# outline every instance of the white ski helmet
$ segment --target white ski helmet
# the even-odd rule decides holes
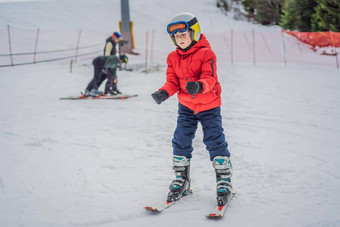
[[[177,45],[173,35],[177,32],[181,33],[186,32],[189,28],[191,32],[191,38],[193,42],[197,42],[200,40],[200,36],[201,32],[199,24],[197,18],[193,15],[189,13],[180,13],[171,19],[171,20],[167,27],[167,31],[175,45]]]

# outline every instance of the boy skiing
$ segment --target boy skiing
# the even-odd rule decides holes
[[[166,82],[159,90],[152,94],[153,98],[158,105],[177,92],[179,102],[178,107],[178,114],[177,125],[172,142],[173,150],[173,167],[176,178],[172,181],[167,198],[168,202],[176,201],[186,194],[190,192],[190,164],[193,149],[192,142],[197,128],[198,120],[202,125],[204,136],[203,140],[210,155],[211,160],[216,173],[217,189],[216,188],[218,206],[226,205],[232,194],[230,154],[223,130],[220,111],[221,101],[221,89],[216,72],[216,57],[205,35],[201,33],[200,27],[196,17],[189,13],[182,13],[175,16],[170,22],[167,27],[167,31],[177,49],[169,54],[167,60]]]

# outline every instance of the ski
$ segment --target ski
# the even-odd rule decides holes
[[[158,212],[160,212],[166,209],[175,204],[175,202],[173,202],[165,201],[165,202],[158,204],[154,206],[146,206],[145,209],[149,211]]]
[[[166,209],[170,207],[176,203],[178,201],[184,197],[185,197],[192,194],[192,190],[188,190],[190,191],[185,192],[179,200],[171,202],[172,201],[167,201],[157,204],[153,206],[145,206],[144,208],[148,211],[157,212],[155,213],[161,212]]]
[[[218,206],[211,211],[213,212],[208,213],[206,216],[206,218],[211,219],[218,219],[223,217],[225,213],[227,207],[230,201],[234,196],[236,193],[234,190],[230,195],[228,199],[226,204],[223,206]]]
[[[75,100],[92,99],[90,100],[97,99],[118,99],[123,100],[121,99],[126,99],[138,96],[137,94],[129,95],[124,94],[114,95],[104,95],[98,96],[100,95],[93,97],[86,97],[86,96],[82,94],[81,96],[77,96],[65,97],[59,99],[62,100]]]

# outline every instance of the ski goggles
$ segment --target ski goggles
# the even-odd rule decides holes
[[[189,24],[188,23],[184,21],[182,21],[178,22],[172,23],[167,26],[167,31],[170,35],[174,35],[177,32],[182,33],[186,32],[189,28]]]
[[[173,35],[177,32],[182,33],[186,32],[190,27],[191,26],[198,22],[196,18],[196,17],[194,18],[188,22],[184,21],[180,21],[168,24],[167,28],[167,32],[171,35]]]

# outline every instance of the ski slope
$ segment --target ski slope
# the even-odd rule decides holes
[[[339,212],[340,208],[340,71],[335,66],[297,63],[288,63],[287,67],[280,61],[259,62],[254,66],[251,60],[247,63],[236,61],[233,66],[222,50],[226,43],[219,32],[232,28],[239,32],[254,29],[259,32],[276,32],[278,28],[269,28],[245,22],[236,22],[222,14],[215,7],[215,1],[167,1],[146,0],[142,1],[130,1],[131,16],[136,34],[136,50],[142,55],[129,57],[133,72],[118,71],[118,88],[125,93],[132,94],[137,93],[138,97],[125,100],[59,100],[60,97],[75,95],[84,90],[93,75],[92,56],[79,59],[70,74],[69,60],[12,67],[0,68],[0,89],[3,95],[0,101],[0,227],[30,226],[122,226],[126,227],[153,226],[194,226],[198,227],[215,226],[340,226]],[[171,16],[183,11],[189,11],[195,14],[218,56],[218,73],[222,88],[222,110],[223,124],[231,152],[234,169],[232,181],[237,194],[230,203],[224,218],[218,221],[208,220],[203,216],[215,206],[215,174],[202,140],[202,131],[199,127],[194,140],[194,150],[191,170],[192,186],[198,190],[159,215],[153,215],[143,210],[144,206],[160,202],[166,198],[169,184],[173,178],[171,141],[176,122],[178,101],[175,96],[158,106],[149,95],[162,86],[165,80],[166,55],[174,48],[164,29]],[[112,31],[119,29],[116,21],[120,19],[119,0],[92,1],[88,0],[41,0],[37,1],[0,1],[0,41],[6,42],[7,23],[19,30],[34,30],[39,27],[61,37],[80,29],[92,35],[86,42],[90,43],[103,42]],[[145,30],[153,30],[163,39],[156,39],[153,60],[149,62],[149,73],[144,73]],[[24,35],[19,39],[14,37],[17,52],[26,51],[31,38]],[[71,41],[65,38],[55,40],[55,47],[67,47]],[[305,58],[314,59],[314,53],[302,48]],[[1,53],[8,53],[8,46],[0,45]],[[295,40],[287,39],[287,46],[296,46]]]

